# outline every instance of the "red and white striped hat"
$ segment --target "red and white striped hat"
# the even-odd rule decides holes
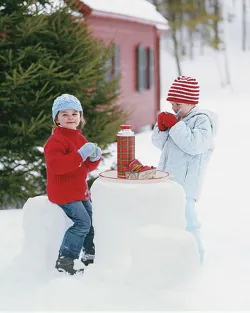
[[[179,76],[173,83],[169,90],[167,99],[166,100],[171,102],[182,103],[197,105],[199,101],[199,85],[196,79],[186,76]]]

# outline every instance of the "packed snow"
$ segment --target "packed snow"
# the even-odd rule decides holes
[[[83,2],[95,11],[99,12],[103,12],[120,15],[120,16],[137,18],[145,21],[146,22],[153,22],[154,24],[159,26],[159,28],[166,29],[168,28],[168,24],[166,19],[157,11],[154,5],[149,2],[145,0],[135,0],[137,1],[132,0],[120,1],[108,0],[102,1],[104,0],[84,0]]]

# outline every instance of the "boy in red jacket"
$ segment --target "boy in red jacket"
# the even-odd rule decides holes
[[[79,271],[83,271],[84,265],[76,270],[74,267],[74,261],[78,259],[83,248],[86,257],[81,262],[93,263],[95,251],[93,240],[94,236],[94,229],[92,223],[92,207],[86,179],[88,172],[95,170],[100,163],[102,152],[100,148],[95,144],[87,141],[82,134],[80,129],[84,122],[82,109],[80,101],[74,96],[67,94],[63,94],[55,99],[52,109],[52,116],[56,127],[53,133],[48,139],[45,145],[44,150],[47,174],[47,193],[50,201],[59,205],[74,224],[66,231],[59,251],[59,255],[55,267],[61,272],[66,272],[72,275]]]

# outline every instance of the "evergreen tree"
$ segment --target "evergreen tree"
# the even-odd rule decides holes
[[[103,148],[115,140],[118,127],[127,117],[114,102],[118,96],[117,89],[117,78],[108,81],[104,79],[108,69],[106,65],[112,54],[112,45],[106,48],[101,41],[93,38],[87,27],[76,15],[72,15],[69,7],[58,9],[51,14],[40,13],[31,2],[5,0],[1,1],[0,10],[0,150],[0,208],[9,205],[21,206],[29,197],[45,193],[45,167],[42,147],[51,133],[52,120],[51,111],[53,100],[62,93],[69,93],[78,97],[83,106],[86,123],[84,133],[88,139],[99,144]],[[48,1],[39,1],[43,8]]]

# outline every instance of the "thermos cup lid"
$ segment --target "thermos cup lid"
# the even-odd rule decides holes
[[[120,125],[120,129],[123,130],[127,130],[132,129],[132,125]]]

